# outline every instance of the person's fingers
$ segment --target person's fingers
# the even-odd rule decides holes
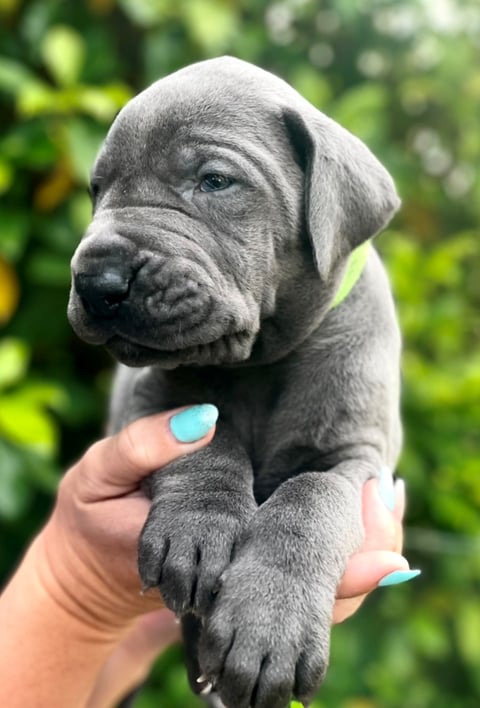
[[[208,444],[213,436],[218,412],[214,405],[205,404],[198,406],[166,412],[140,419],[130,424],[119,433],[94,444],[77,464],[68,472],[66,483],[75,483],[79,499],[87,503],[124,495],[137,489],[140,482],[144,477],[177,458],[190,453]]]
[[[404,557],[396,553],[384,551],[373,551],[357,554],[351,558],[344,577],[338,589],[337,599],[335,603],[332,622],[336,624],[342,622],[356,612],[369,593],[378,587],[399,584],[413,579],[419,575],[421,571],[416,569],[410,569],[408,562]]]
[[[363,602],[368,593],[378,587],[379,583],[391,578],[399,571],[399,575],[403,575],[403,580],[409,579],[411,573],[413,578],[419,571],[409,571],[409,563],[401,554],[403,538],[402,520],[405,510],[405,486],[403,480],[397,480],[394,484],[392,474],[384,468],[379,480],[373,479],[366,483],[363,490],[363,518],[365,537],[362,549],[350,558],[345,574],[337,591],[337,600],[334,608],[333,623],[340,623],[355,613]],[[399,578],[390,582],[402,582]]]
[[[332,619],[332,624],[340,624],[353,615],[354,615],[363,603],[367,596],[366,594],[352,598],[342,599],[337,600],[335,604]]]
[[[378,587],[378,583],[385,577],[398,570],[408,570],[409,566],[407,560],[397,553],[389,551],[369,551],[354,555],[350,560],[345,574],[340,585],[337,590],[337,598],[334,608],[332,623],[337,624],[343,622],[357,611],[369,593]]]
[[[390,573],[399,570],[408,570],[409,566],[408,561],[398,553],[384,550],[386,551],[373,551],[361,552],[351,557],[348,564],[345,574],[340,585],[337,590],[337,598],[341,599],[350,598],[370,592],[377,587],[380,580]]]
[[[378,480],[373,479],[364,484],[362,502],[364,534],[364,542],[361,551],[377,551],[386,550],[400,552],[402,547],[403,537],[403,531],[401,521],[404,505],[404,487],[395,485],[395,489],[392,484],[395,506],[394,510],[389,509],[382,497]]]

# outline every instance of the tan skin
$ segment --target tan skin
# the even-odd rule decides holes
[[[178,443],[170,432],[169,419],[176,411],[145,418],[132,424],[119,434],[96,443],[67,473],[61,483],[52,516],[29,548],[22,562],[0,599],[0,704],[15,708],[65,708],[109,708],[147,675],[156,656],[179,635],[172,613],[163,608],[161,597],[154,590],[142,596],[136,565],[137,540],[149,509],[149,502],[139,489],[142,478],[180,456],[194,451],[209,443],[214,434],[214,428],[197,443]],[[354,613],[381,578],[393,571],[407,569],[409,564],[401,554],[404,489],[401,483],[395,486],[396,504],[392,514],[380,500],[376,479],[365,484],[363,497],[365,540],[363,547],[350,561],[338,592],[333,622],[341,622]]]

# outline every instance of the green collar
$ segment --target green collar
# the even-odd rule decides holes
[[[350,254],[345,272],[342,281],[334,299],[330,307],[331,310],[343,302],[359,279],[363,271],[369,253],[370,241],[366,241],[359,246]]]

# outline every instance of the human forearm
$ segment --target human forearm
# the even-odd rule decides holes
[[[50,577],[43,559],[42,534],[33,543],[11,581],[0,598],[0,665],[9,669],[2,672],[0,684],[0,704],[12,708],[24,708],[27,704],[31,708],[84,708],[99,671],[116,645],[127,631],[128,627],[108,630],[104,627],[99,628],[72,610],[70,599],[62,596],[62,589],[54,586],[54,579]]]
[[[30,547],[16,573],[0,598],[0,706],[11,708],[80,708],[113,705],[107,699],[128,686],[152,662],[150,644],[155,645],[155,637],[133,657],[129,669],[123,660],[114,691],[104,688],[94,701],[89,698],[105,668],[115,664],[115,650],[120,647],[140,616],[163,607],[161,597],[155,590],[148,596],[140,596],[141,587],[136,566],[137,539],[148,512],[149,503],[138,488],[144,477],[181,455],[199,448],[212,439],[213,427],[207,435],[203,426],[196,442],[179,443],[170,431],[169,422],[172,413],[166,413],[139,421],[118,435],[96,443],[62,479],[52,517]],[[159,648],[169,640],[160,631]]]

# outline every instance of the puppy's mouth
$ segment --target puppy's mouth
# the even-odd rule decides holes
[[[126,365],[134,367],[156,365],[168,369],[183,365],[230,365],[243,362],[250,356],[255,338],[255,334],[247,330],[242,330],[222,336],[212,341],[176,349],[165,349],[143,345],[129,338],[118,335],[114,335],[104,344],[108,350],[117,360]]]

